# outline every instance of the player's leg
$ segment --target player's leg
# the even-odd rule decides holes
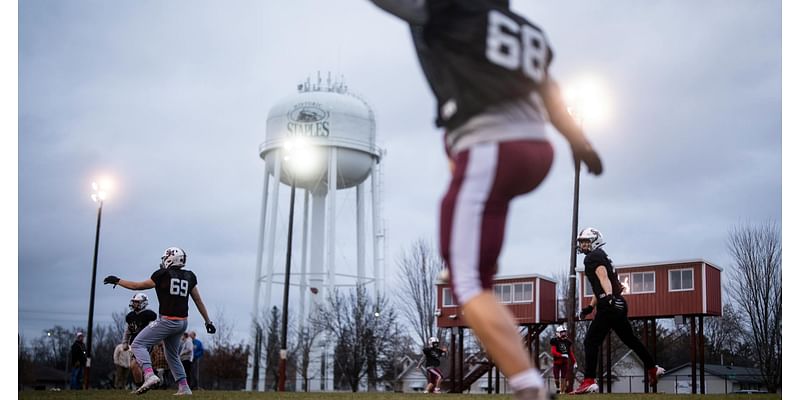
[[[591,323],[584,340],[585,364],[584,379],[580,386],[572,393],[580,394],[598,391],[598,386],[596,383],[598,356],[600,347],[605,337],[611,329],[611,317],[607,311],[598,311]]]
[[[430,393],[433,391],[434,381],[434,376],[432,372],[432,368],[426,368],[426,383],[424,393]]]
[[[522,344],[513,317],[506,307],[499,303],[491,290],[493,277],[497,269],[496,262],[502,246],[508,204],[514,196],[532,190],[544,179],[552,161],[552,149],[547,142],[510,142],[506,143],[482,143],[456,155],[454,175],[449,189],[442,202],[440,247],[451,272],[451,280],[455,296],[462,305],[465,320],[477,335],[504,375],[509,377],[509,383],[514,391],[518,392],[531,388],[543,388],[543,382],[538,371],[534,369]]]
[[[440,384],[443,378],[443,376],[440,369],[438,368],[433,368],[432,371],[434,375],[434,390],[433,388],[434,393],[440,393]]]
[[[664,369],[656,365],[654,358],[643,344],[634,333],[629,321],[626,313],[619,315],[617,319],[613,322],[612,328],[624,344],[632,350],[639,357],[643,364],[645,369],[649,376],[649,383],[652,385],[656,384],[660,376],[664,373]]]
[[[143,378],[143,373],[141,368],[135,357],[131,357],[130,369],[132,378],[135,385],[141,385]]]
[[[156,319],[141,331],[136,337],[131,347],[135,359],[141,369],[143,376],[143,380],[141,385],[135,392],[141,394],[157,386],[161,381],[154,372],[152,365],[152,361],[148,349],[157,344],[166,336],[170,334],[170,330],[169,321],[164,319]]]
[[[191,390],[189,389],[186,377],[186,372],[180,359],[179,351],[183,334],[187,327],[187,320],[175,320],[170,322],[172,326],[172,333],[164,339],[165,356],[173,377],[178,386],[178,392],[175,394],[190,394]]]

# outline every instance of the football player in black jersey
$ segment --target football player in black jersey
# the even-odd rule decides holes
[[[140,282],[124,280],[112,275],[108,276],[103,280],[105,284],[119,285],[132,290],[143,290],[155,288],[159,304],[159,318],[139,332],[132,344],[133,352],[144,373],[144,382],[136,391],[137,395],[144,393],[161,383],[159,377],[154,374],[148,349],[164,340],[166,358],[173,376],[178,385],[177,395],[191,395],[191,390],[187,383],[186,373],[181,362],[178,352],[182,335],[186,330],[188,323],[188,298],[191,296],[204,320],[208,334],[216,333],[216,329],[210,319],[197,287],[197,278],[192,271],[183,269],[186,263],[186,253],[181,248],[169,247],[161,258],[160,268],[153,273],[149,279]]]
[[[508,0],[372,0],[376,5],[409,23],[412,37],[422,69],[437,100],[436,125],[443,128],[446,152],[451,162],[452,178],[440,208],[440,250],[447,266],[454,295],[462,308],[465,319],[509,381],[517,399],[534,399],[546,396],[542,379],[523,347],[512,314],[493,296],[492,285],[503,240],[508,207],[511,200],[536,188],[546,177],[553,159],[553,149],[546,136],[546,125],[549,121],[570,143],[576,163],[586,163],[591,174],[602,173],[602,163],[581,129],[568,112],[557,84],[547,71],[553,59],[553,51],[542,29],[509,9]]]
[[[129,303],[130,312],[126,315],[125,319],[127,327],[124,333],[123,342],[125,346],[124,350],[128,350],[129,346],[134,340],[138,333],[151,323],[157,319],[156,313],[146,308],[148,304],[148,297],[143,293],[136,293],[132,298]],[[143,380],[142,371],[133,356],[131,360],[130,368],[134,382],[137,386],[142,384]]]
[[[627,303],[623,296],[623,287],[619,281],[611,260],[602,248],[605,242],[600,231],[594,228],[584,228],[577,237],[578,250],[585,255],[584,259],[585,273],[594,293],[590,305],[581,310],[579,318],[583,319],[596,309],[597,311],[586,334],[584,342],[586,360],[585,364],[584,381],[573,393],[578,394],[597,392],[596,375],[599,348],[609,331],[613,329],[623,343],[633,350],[643,363],[648,375],[650,384],[655,385],[660,375],[664,374],[664,369],[656,365],[653,358],[645,347],[635,335],[627,317],[628,309]]]
[[[551,354],[553,357],[553,375],[556,387],[560,393],[564,394],[567,390],[567,378],[577,367],[576,359],[572,347],[572,342],[568,337],[567,328],[560,324],[556,329],[556,336],[550,340],[551,348]]]
[[[443,374],[439,368],[441,364],[440,358],[447,353],[447,349],[443,347],[440,347],[439,339],[435,337],[430,337],[428,343],[430,345],[423,348],[423,358],[420,362],[424,361],[425,369],[424,369],[427,381],[425,388],[424,393],[440,393],[440,384],[443,378]]]

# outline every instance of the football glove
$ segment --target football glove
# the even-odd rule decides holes
[[[212,322],[207,322],[205,325],[208,334],[213,334],[216,332],[216,329]]]
[[[626,308],[626,304],[624,300],[621,296],[613,295],[609,295],[599,299],[602,304],[609,306],[607,308],[617,312],[623,312]]]
[[[105,277],[103,283],[106,284],[110,284],[114,285],[115,288],[118,283],[119,283],[120,279],[119,277],[112,275],[108,275],[110,276]]]
[[[593,312],[594,308],[592,305],[588,305],[588,306],[583,308],[580,313],[579,318],[580,319],[582,320],[586,318],[585,317]]]
[[[599,156],[588,142],[584,142],[577,144],[571,144],[573,155],[576,162],[583,162],[587,167],[590,174],[599,175],[603,172],[603,166]]]

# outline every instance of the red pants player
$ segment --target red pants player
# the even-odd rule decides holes
[[[571,372],[577,368],[576,359],[572,347],[572,342],[568,337],[567,328],[560,324],[556,329],[556,336],[550,341],[551,349],[551,354],[553,357],[553,375],[558,392],[562,394],[566,393],[567,387],[567,377],[571,376]]]
[[[602,173],[602,163],[562,101],[560,89],[548,70],[555,54],[541,27],[509,9],[509,0],[372,0],[377,6],[409,23],[412,38],[422,69],[437,100],[437,126],[443,129],[446,152],[453,166],[453,174],[440,208],[440,250],[448,268],[454,296],[462,308],[464,319],[506,377],[516,400],[542,399],[548,397],[540,372],[536,370],[522,344],[513,316],[494,296],[492,286],[503,241],[508,209],[511,200],[534,190],[547,177],[553,158],[553,149],[545,131],[549,121],[570,143],[576,161],[585,163],[592,174]]]

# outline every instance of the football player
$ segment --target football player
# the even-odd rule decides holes
[[[437,101],[436,125],[444,130],[445,149],[451,163],[452,177],[440,209],[440,250],[449,270],[454,296],[462,307],[465,319],[508,380],[516,399],[539,399],[547,396],[543,381],[523,347],[512,314],[493,296],[492,285],[503,240],[509,203],[516,197],[534,190],[546,177],[553,159],[553,149],[545,133],[548,120],[570,143],[575,161],[587,164],[590,174],[602,173],[602,163],[578,124],[572,119],[562,99],[559,87],[548,71],[554,53],[541,27],[510,10],[508,0],[371,0],[374,4],[409,23],[412,39],[423,71]]]
[[[643,363],[648,375],[650,384],[655,385],[659,377],[664,373],[664,369],[656,365],[653,358],[645,347],[634,334],[627,316],[628,310],[627,302],[622,296],[623,288],[619,281],[611,260],[602,248],[605,242],[600,231],[594,228],[584,228],[577,237],[578,250],[585,255],[584,259],[585,273],[594,293],[590,304],[581,310],[579,318],[583,319],[596,309],[596,313],[587,332],[584,342],[585,354],[585,369],[583,383],[572,393],[577,394],[597,392],[596,375],[599,348],[609,331],[613,329],[624,344],[634,351]]]
[[[146,308],[148,304],[148,297],[143,293],[136,293],[132,298],[129,303],[130,312],[126,315],[125,319],[127,327],[124,333],[123,342],[125,351],[129,350],[129,345],[133,342],[136,337],[144,328],[157,319],[156,313]],[[142,372],[136,359],[132,356],[130,367],[134,382],[137,386],[142,384],[143,380]]]
[[[144,373],[144,383],[135,391],[138,395],[146,392],[160,383],[159,377],[154,374],[148,349],[164,340],[166,358],[173,376],[178,385],[177,395],[191,395],[192,393],[187,383],[186,375],[178,353],[182,335],[186,330],[188,322],[188,299],[190,295],[205,322],[208,334],[216,333],[216,329],[209,318],[197,285],[197,278],[192,271],[184,269],[186,262],[186,252],[178,247],[169,247],[164,252],[159,269],[152,273],[149,279],[140,282],[125,280],[111,274],[104,279],[104,284],[118,285],[133,290],[143,290],[155,288],[159,304],[159,318],[139,332],[132,344],[132,349],[137,361]]]
[[[567,328],[560,324],[556,329],[556,336],[550,340],[551,349],[551,353],[553,357],[553,375],[556,387],[561,394],[565,394],[567,389],[566,382],[571,367],[573,370],[577,368],[576,359],[572,349],[572,342],[568,337]]]
[[[439,338],[431,337],[428,341],[429,346],[423,348],[425,371],[427,382],[424,393],[441,393],[440,385],[443,375],[439,367],[441,363],[440,358],[447,353],[447,349],[440,346]]]

